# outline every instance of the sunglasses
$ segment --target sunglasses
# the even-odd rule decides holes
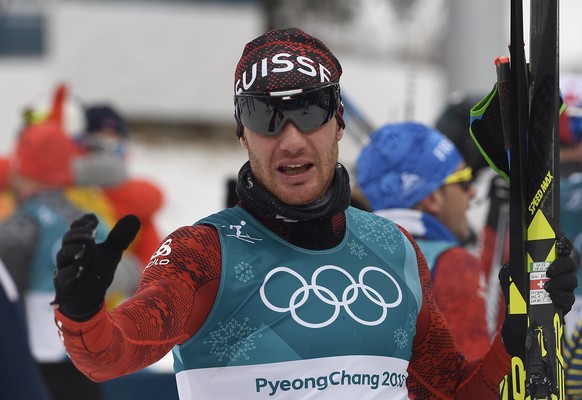
[[[455,184],[459,184],[463,190],[467,191],[472,187],[473,181],[472,168],[468,166],[460,170],[456,171],[451,174],[444,180],[443,185]]]
[[[244,126],[257,133],[270,136],[279,134],[289,120],[302,132],[309,132],[322,126],[331,120],[339,109],[341,102],[339,83],[329,83],[324,85],[311,88],[277,92],[243,93],[234,96],[235,114],[236,119]]]

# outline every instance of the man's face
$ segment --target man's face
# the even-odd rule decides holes
[[[455,236],[461,241],[467,239],[470,235],[470,229],[467,218],[467,211],[470,205],[470,201],[476,194],[474,186],[468,182],[466,184],[458,183],[446,184],[439,189],[443,195],[443,200],[441,209],[437,217],[444,225],[448,227]],[[462,169],[465,165],[463,164],[458,170]]]
[[[329,122],[314,130],[303,134],[291,121],[287,122],[281,132],[276,135],[262,135],[245,127],[243,135],[240,139],[242,146],[247,150],[252,172],[261,185],[281,201],[286,204],[297,206],[311,203],[323,195],[332,181],[338,157],[339,142],[343,135],[343,129],[339,128],[336,118],[332,118]]]

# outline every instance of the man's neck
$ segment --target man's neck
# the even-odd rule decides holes
[[[320,250],[332,248],[341,242],[345,234],[345,213],[341,212],[331,216],[307,221],[292,221],[282,218],[274,218],[257,215],[249,208],[239,202],[240,206],[250,213],[269,229],[283,239],[298,247],[314,250]]]

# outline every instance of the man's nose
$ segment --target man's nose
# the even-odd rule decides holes
[[[301,150],[305,147],[306,143],[306,137],[292,121],[287,121],[284,126],[280,133],[280,146],[282,150],[294,153]]]

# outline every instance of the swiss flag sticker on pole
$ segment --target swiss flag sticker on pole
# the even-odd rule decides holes
[[[531,272],[529,277],[530,283],[529,285],[530,293],[529,305],[546,304],[551,304],[551,300],[548,294],[544,288],[545,283],[550,280],[546,276],[546,270],[550,263],[543,262],[539,263],[532,263]]]

